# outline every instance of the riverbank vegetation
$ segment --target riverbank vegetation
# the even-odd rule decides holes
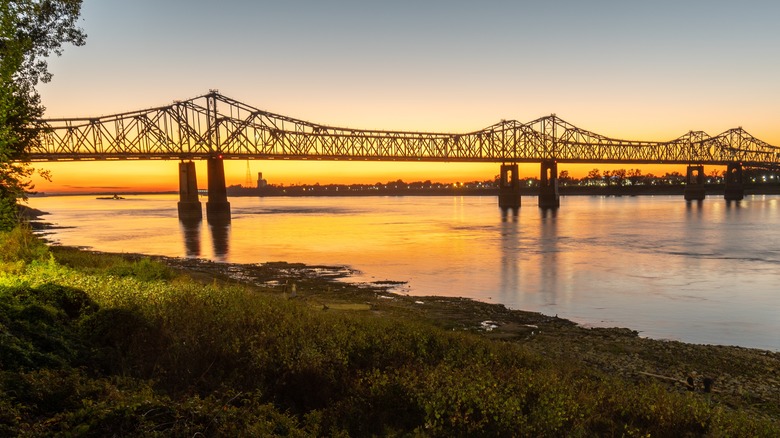
[[[456,436],[778,436],[778,412],[746,397],[742,402],[699,389],[687,391],[658,378],[634,379],[587,364],[579,351],[564,351],[498,337],[492,339],[477,331],[458,329],[456,323],[431,313],[424,316],[403,306],[383,306],[364,300],[365,292],[390,303],[388,294],[324,280],[301,280],[297,289],[255,286],[190,269],[183,271],[148,258],[101,254],[46,246],[23,228],[0,234],[0,436],[74,435],[79,436],[231,436],[360,436],[381,435]],[[617,351],[627,344],[606,342]]]

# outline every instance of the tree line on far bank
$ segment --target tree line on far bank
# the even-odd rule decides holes
[[[451,191],[466,190],[473,191],[497,189],[501,184],[497,174],[493,179],[481,181],[456,182],[452,183],[435,182],[431,180],[408,182],[401,179],[393,181],[364,184],[359,183],[351,184],[268,184],[262,188],[268,192],[302,193],[311,192],[335,192],[405,191]],[[684,185],[687,177],[676,170],[657,176],[651,173],[643,174],[641,169],[627,169],[601,170],[594,168],[581,178],[572,177],[568,170],[562,170],[558,175],[559,185],[564,186],[608,187],[613,186],[653,186]],[[758,168],[745,168],[743,174],[744,182],[752,184],[780,184],[780,173]],[[705,176],[705,184],[724,184],[724,171],[714,169]],[[521,187],[539,187],[539,178],[535,176],[520,178]],[[257,189],[238,185],[228,187],[228,191],[239,192],[245,189]]]

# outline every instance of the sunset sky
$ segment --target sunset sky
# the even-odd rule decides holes
[[[49,118],[95,116],[158,106],[200,95],[211,89],[258,108],[326,125],[391,130],[470,132],[508,118],[525,122],[553,113],[574,125],[611,137],[642,140],[669,140],[695,129],[714,135],[737,126],[774,145],[780,145],[780,2],[772,1],[447,1],[316,1],[84,0],[81,25],[88,35],[85,47],[67,47],[62,57],[49,60],[54,81],[38,86]],[[250,161],[251,173],[262,171],[270,183],[357,182],[428,179],[446,182],[489,179],[498,173],[498,164],[315,163]],[[173,162],[63,163],[42,165],[53,171],[53,183],[36,180],[37,189],[45,192],[99,190],[108,191],[178,189],[177,163]],[[248,163],[239,160],[226,166],[228,184],[244,183]],[[564,166],[560,168],[578,176],[599,165]],[[205,166],[198,165],[200,186],[205,188]],[[539,173],[536,165],[522,169],[529,176]],[[665,168],[642,168],[660,174]]]

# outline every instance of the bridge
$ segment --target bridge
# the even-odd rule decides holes
[[[701,131],[692,131],[670,141],[636,141],[611,138],[578,128],[552,114],[527,123],[503,120],[482,130],[466,133],[442,133],[353,129],[321,125],[261,110],[224,96],[213,90],[204,95],[155,108],[97,117],[42,120],[48,128],[40,132],[38,143],[28,148],[27,158],[32,161],[105,160],[179,160],[180,191],[179,214],[181,218],[202,218],[193,160],[207,159],[208,183],[207,217],[211,220],[230,220],[230,208],[226,194],[223,159],[360,160],[451,162],[500,162],[499,206],[520,207],[518,163],[541,163],[539,207],[559,207],[557,163],[688,164],[686,199],[704,199],[704,165],[727,165],[725,198],[742,199],[742,166],[780,168],[780,148],[755,138],[741,128],[731,129],[713,137]]]

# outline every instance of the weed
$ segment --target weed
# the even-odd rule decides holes
[[[0,261],[5,263],[21,261],[22,262],[30,262],[34,260],[46,260],[49,256],[49,252],[48,248],[43,241],[34,235],[28,225],[21,224],[8,231],[4,232],[0,232]]]

